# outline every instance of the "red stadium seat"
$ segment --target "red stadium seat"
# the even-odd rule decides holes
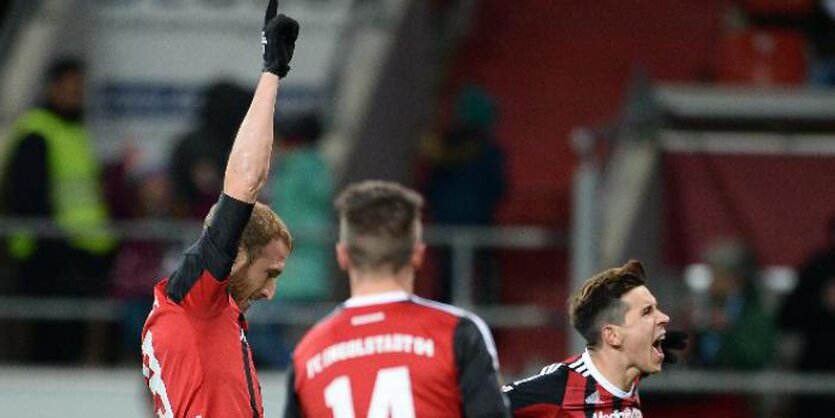
[[[807,67],[806,40],[800,32],[791,29],[753,28],[749,30],[730,33],[724,36],[718,49],[718,57],[716,76],[718,82],[730,84],[774,85],[794,85],[806,83]]]

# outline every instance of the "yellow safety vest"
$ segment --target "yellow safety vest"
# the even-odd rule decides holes
[[[47,167],[50,184],[49,196],[53,209],[54,221],[64,232],[71,246],[92,254],[105,254],[114,248],[116,241],[107,228],[109,216],[103,197],[100,181],[100,167],[97,159],[92,151],[87,133],[81,124],[64,120],[50,112],[42,109],[36,109],[23,116],[13,127],[8,150],[14,150],[22,139],[31,134],[36,134],[44,138],[47,151]],[[11,236],[8,244],[10,255],[17,259],[26,259],[34,253],[37,245],[34,234],[28,233],[19,233]]]

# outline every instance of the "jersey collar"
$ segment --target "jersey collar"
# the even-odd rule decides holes
[[[611,393],[611,394],[620,398],[628,398],[632,396],[635,390],[635,384],[633,384],[628,392],[625,392],[615,385],[608,381],[596,367],[593,362],[587,348],[582,355],[583,362],[587,365],[589,371],[596,381],[607,391]]]
[[[347,308],[350,308],[397,302],[409,300],[410,296],[407,292],[399,291],[393,291],[395,292],[390,292],[352,297],[345,301],[343,305]]]

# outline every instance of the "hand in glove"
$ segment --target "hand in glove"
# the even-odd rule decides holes
[[[276,75],[280,78],[284,78],[290,69],[289,64],[292,58],[299,31],[299,23],[293,19],[282,14],[277,14],[278,8],[278,0],[270,0],[266,10],[261,40],[262,45],[263,65],[263,71],[272,73]]]

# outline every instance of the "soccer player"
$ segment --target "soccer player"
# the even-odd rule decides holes
[[[366,181],[349,186],[336,200],[340,223],[339,241],[336,247],[338,265],[349,275],[351,296],[343,305],[308,332],[296,347],[289,375],[285,417],[386,418],[436,417],[508,417],[507,400],[500,391],[496,350],[488,328],[480,318],[462,309],[412,296],[416,270],[421,266],[425,250],[420,219],[422,199],[417,193],[395,183],[376,181]]]
[[[646,286],[646,276],[642,264],[633,260],[620,267],[604,271],[587,280],[570,299],[570,316],[573,326],[588,341],[586,350],[561,362],[547,366],[538,375],[518,381],[504,387],[503,391],[509,396],[514,417],[555,417],[634,418],[642,417],[637,387],[641,377],[660,372],[666,356],[669,362],[675,355],[666,350],[684,348],[685,333],[665,331],[670,318],[658,308],[656,299]]]
[[[256,203],[256,198],[267,177],[273,140],[273,116],[279,80],[287,74],[299,28],[293,19],[277,14],[277,0],[271,0],[268,5],[262,38],[264,65],[252,102],[238,132],[228,160],[223,189],[218,202],[208,214],[202,236],[185,254],[177,270],[155,287],[155,301],[142,333],[143,371],[154,400],[155,417],[264,417],[259,383],[246,337],[247,324],[243,315],[253,301],[274,296],[277,277],[283,269],[292,246],[291,236],[281,219],[264,204]]]

